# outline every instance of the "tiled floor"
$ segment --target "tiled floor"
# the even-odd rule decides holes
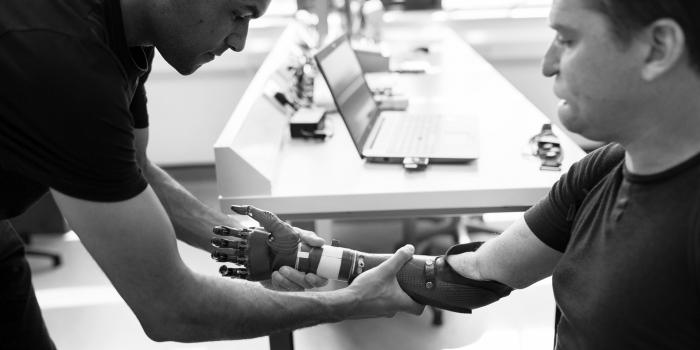
[[[471,315],[446,312],[443,325],[437,328],[431,325],[432,314],[427,309],[422,316],[398,315],[391,319],[354,320],[302,329],[294,332],[295,349],[439,349],[463,347],[473,350],[484,349],[547,349],[552,347],[554,304],[551,289],[551,281],[547,279],[524,290],[515,292],[509,297],[495,304],[477,310]],[[49,330],[58,348],[76,350],[91,349],[269,349],[268,339],[264,337],[248,340],[188,344],[151,342],[145,335],[132,313],[110,285],[107,279],[74,236],[35,235],[33,247],[59,252],[63,258],[63,265],[53,270],[44,260],[31,258],[34,274],[34,282]],[[210,205],[216,205],[216,192],[211,168],[175,169],[172,173],[197,196]],[[380,241],[366,227],[379,225],[384,232],[387,227],[400,227],[389,223],[345,223],[334,225],[335,235],[345,242],[371,241],[391,249],[394,243],[389,235],[383,235],[385,239]],[[186,263],[195,270],[216,275],[218,266],[204,253],[181,243],[180,251]],[[364,225],[362,230],[352,229],[358,225]],[[358,236],[358,232],[365,232],[366,237]]]

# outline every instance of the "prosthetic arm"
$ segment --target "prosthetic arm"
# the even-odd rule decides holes
[[[213,238],[211,244],[220,249],[212,253],[212,258],[220,262],[231,262],[243,267],[230,268],[225,265],[221,266],[220,272],[223,276],[259,281],[269,279],[273,271],[283,266],[289,266],[303,272],[310,272],[329,279],[345,281],[350,283],[360,274],[380,264],[392,255],[386,254],[371,254],[332,245],[324,245],[320,247],[312,247],[302,243],[298,235],[291,226],[278,219],[271,213],[248,206],[232,206],[235,212],[248,215],[259,221],[266,228],[235,228],[224,226],[216,226],[213,231],[220,237]],[[471,251],[476,251],[482,242],[476,242],[452,246],[444,256],[432,256],[416,255],[397,273],[397,279],[401,288],[417,302],[456,312],[469,313],[474,309],[491,303],[509,294],[512,289],[506,285],[493,281],[479,281],[463,277],[454,271],[446,260],[446,256]],[[235,237],[241,240],[233,240],[222,237]]]

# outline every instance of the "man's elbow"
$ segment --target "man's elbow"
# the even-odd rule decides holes
[[[141,326],[148,338],[155,342],[164,342],[169,341],[185,343],[208,341],[243,339],[261,335],[246,332],[247,328],[245,324],[241,324],[238,320],[233,320],[229,324],[231,326],[224,329],[217,327],[212,323],[208,322],[210,318],[201,311],[203,310],[185,309],[188,307],[181,303],[172,308],[177,310],[162,313],[160,316],[154,314],[155,317],[137,316]]]
[[[528,287],[534,283],[533,281],[523,280],[514,280],[512,281],[508,281],[507,285],[514,289],[523,289]]]
[[[215,326],[217,317],[211,314],[212,309],[208,299],[201,291],[206,288],[194,278],[178,284],[177,287],[167,288],[168,293],[159,293],[162,297],[147,299],[151,301],[139,309],[133,308],[135,314],[143,330],[148,338],[156,342],[170,341],[187,343],[239,338],[238,334],[231,333],[232,329],[246,328],[237,326],[244,326],[237,322],[238,318],[229,319],[227,323],[232,327],[225,330]]]
[[[144,302],[134,305],[129,303],[144,332],[150,339],[156,342],[172,341],[181,342],[186,342],[201,341],[197,335],[197,330],[199,326],[203,326],[205,322],[195,317],[202,313],[197,311],[195,305],[198,305],[197,295],[186,292],[186,288],[178,287],[180,288],[167,288],[171,292],[164,293],[161,291],[155,294],[159,297],[154,297],[144,298]]]
[[[540,273],[536,274],[522,274],[510,275],[503,279],[502,283],[506,284],[514,289],[524,289],[530,286],[547,277],[551,276],[551,273],[549,274]]]
[[[186,333],[179,331],[187,326],[184,318],[176,308],[171,308],[174,310],[164,310],[156,306],[154,310],[150,310],[142,312],[137,312],[136,315],[143,330],[149,339],[156,342],[174,341],[181,342],[189,342],[184,336]]]
[[[160,342],[173,341],[172,336],[158,327],[149,327],[142,323],[142,327],[145,333],[149,339],[155,342]]]

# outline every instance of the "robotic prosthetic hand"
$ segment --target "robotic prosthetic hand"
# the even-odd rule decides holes
[[[219,271],[224,277],[243,278],[253,281],[268,280],[273,272],[283,266],[290,266],[300,271],[314,273],[325,278],[350,282],[364,271],[377,266],[389,258],[390,254],[370,254],[350,249],[334,246],[311,247],[301,242],[299,236],[290,225],[278,219],[274,214],[249,206],[232,206],[232,210],[238,214],[249,215],[266,228],[233,228],[225,226],[216,226],[213,231],[220,236],[236,237],[241,240],[231,240],[217,237],[211,240],[214,246],[222,249],[212,253],[212,258],[220,262],[231,262],[243,267],[230,268],[223,264]],[[473,280],[457,274],[446,261],[446,256],[477,250],[482,241],[452,246],[444,256],[430,256],[416,255],[397,273],[397,279],[401,288],[417,302],[456,312],[469,313],[474,309],[494,302],[510,293],[512,288],[498,282]]]

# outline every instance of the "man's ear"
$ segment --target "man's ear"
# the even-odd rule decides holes
[[[686,49],[686,44],[684,32],[678,23],[671,19],[659,19],[648,26],[644,31],[642,40],[646,42],[648,49],[647,54],[642,71],[642,78],[647,81],[652,81],[672,69],[681,59],[685,53]]]

